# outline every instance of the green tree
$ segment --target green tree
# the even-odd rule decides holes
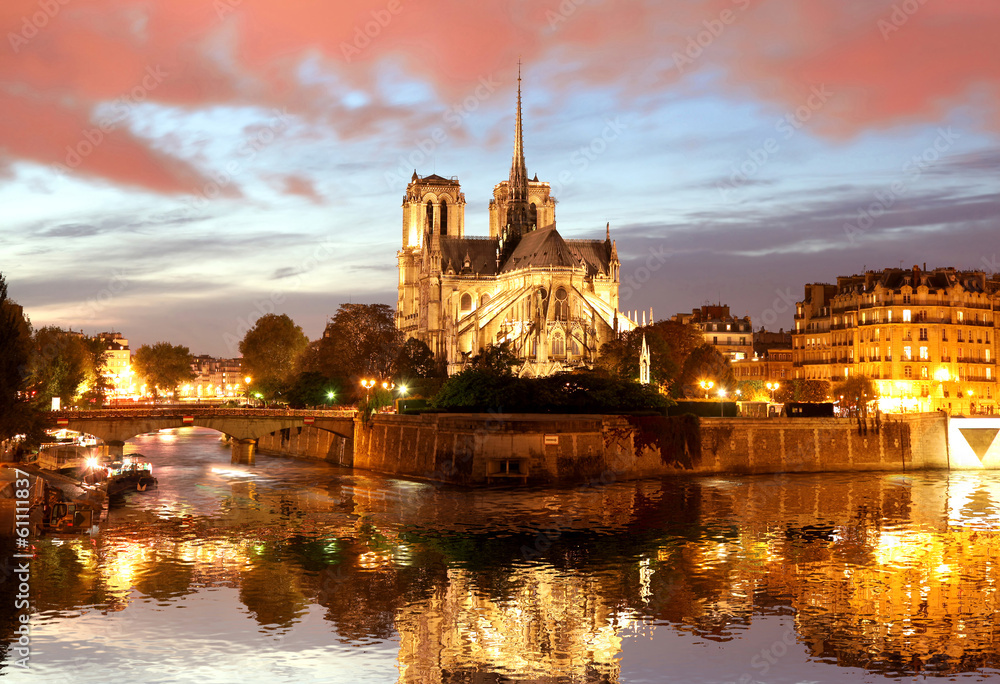
[[[513,368],[519,361],[516,355],[511,349],[509,343],[505,341],[499,345],[488,344],[470,359],[470,367],[487,373],[502,376],[509,376],[513,374]]]
[[[613,376],[624,380],[639,381],[639,363],[643,337],[645,337],[650,353],[650,381],[653,386],[666,388],[674,381],[679,368],[674,361],[673,354],[668,342],[650,326],[645,326],[623,333],[617,338],[602,345],[597,362],[597,366]]]
[[[807,379],[797,378],[781,383],[780,389],[775,392],[775,398],[778,403],[797,402],[824,402],[828,400],[830,395],[830,383],[825,380]]]
[[[720,390],[724,390],[731,395],[737,387],[729,361],[711,345],[703,344],[694,349],[687,358],[678,383],[675,387],[675,391],[679,392],[681,396],[698,398],[704,397],[705,392],[699,384],[703,381],[709,381],[714,383],[709,396],[715,396]]]
[[[877,392],[871,378],[863,375],[853,375],[833,385],[832,390],[833,396],[841,400],[841,407],[858,411],[863,416],[867,416],[868,403],[877,398]]]
[[[191,366],[192,358],[188,347],[159,341],[153,345],[142,345],[136,351],[131,362],[136,372],[153,391],[154,401],[162,390],[169,393],[175,392],[177,386],[183,382],[193,380],[195,376]]]
[[[403,380],[412,380],[416,378],[426,378],[441,377],[446,374],[442,364],[437,361],[433,353],[425,343],[415,337],[406,340],[401,347],[396,362],[396,378]]]
[[[287,315],[268,314],[261,317],[252,328],[248,331],[238,346],[242,356],[242,368],[244,373],[250,376],[255,390],[261,392],[266,400],[274,400],[293,381],[299,359],[306,350],[310,341],[300,328]]]
[[[685,324],[670,320],[663,320],[647,327],[650,333],[662,339],[667,345],[670,358],[676,368],[675,375],[667,385],[670,392],[675,394],[675,385],[687,359],[694,350],[704,344],[703,334],[695,325]]]
[[[81,399],[82,394],[93,388],[99,396],[105,381],[101,376],[104,366],[103,355],[97,351],[102,345],[86,338],[82,334],[64,330],[54,326],[48,326],[35,331],[32,340],[32,353],[29,363],[30,387],[36,404],[43,409],[50,405],[53,398],[58,397],[62,405],[69,406]],[[93,393],[88,398],[96,398]]]
[[[291,408],[302,408],[310,406],[329,406],[337,402],[341,397],[339,383],[326,377],[321,373],[314,371],[306,371],[297,375],[295,379],[285,392],[285,396]]]
[[[385,381],[394,377],[396,364],[403,341],[403,334],[395,327],[394,312],[388,305],[342,304],[327,325],[319,347],[316,369],[328,378],[341,379],[344,391],[351,391],[354,397],[363,397],[365,393],[359,384],[361,379],[368,378]]]
[[[771,397],[771,393],[766,386],[765,381],[754,379],[752,380],[746,380],[738,381],[736,388],[739,393],[739,398],[743,401],[770,401]]]
[[[25,435],[29,443],[38,443],[42,432],[39,412],[30,400],[27,384],[31,349],[31,329],[21,307],[8,298],[8,288],[5,278],[0,273],[0,441],[6,441],[18,435]]]

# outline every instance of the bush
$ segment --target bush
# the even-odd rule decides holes
[[[455,411],[481,412],[501,410],[531,413],[602,413],[648,411],[664,412],[670,401],[652,386],[591,373],[576,373],[560,374],[544,378],[519,378],[478,369],[468,369],[457,374],[445,382],[433,401],[433,407]]]

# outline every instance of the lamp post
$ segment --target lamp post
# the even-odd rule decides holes
[[[250,385],[252,381],[251,375],[244,378],[246,388],[245,392],[246,396],[246,404],[248,408],[250,405]]]
[[[708,399],[709,394],[709,390],[714,386],[714,381],[709,381],[703,380],[699,383],[701,388],[705,391],[705,399]]]
[[[771,403],[775,403],[774,392],[779,389],[780,385],[778,382],[766,382],[766,388],[770,391],[771,395]]]
[[[726,391],[723,387],[718,390],[718,394],[720,401],[720,417],[724,417],[724,399],[726,396]]]
[[[370,392],[371,388],[375,387],[376,381],[373,379],[362,379],[360,383],[362,387],[366,388],[366,407],[369,402]]]
[[[332,404],[336,393],[333,391],[328,391],[327,393],[327,397],[328,401],[332,408]]]

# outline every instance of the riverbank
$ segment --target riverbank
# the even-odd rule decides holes
[[[948,468],[947,419],[942,413],[894,415],[862,427],[850,420],[835,418],[753,418],[633,417],[603,415],[472,414],[427,413],[420,415],[377,415],[367,425],[356,421],[353,442],[310,426],[263,437],[257,446],[261,453],[323,461],[388,474],[460,485],[478,485],[503,481],[544,484],[636,479],[681,474],[763,474],[821,472],[900,471]]]

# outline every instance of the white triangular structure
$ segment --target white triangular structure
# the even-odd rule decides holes
[[[648,346],[646,342],[645,335],[643,335],[641,352],[639,364],[640,368],[640,383],[645,385],[650,383],[650,355]]]

